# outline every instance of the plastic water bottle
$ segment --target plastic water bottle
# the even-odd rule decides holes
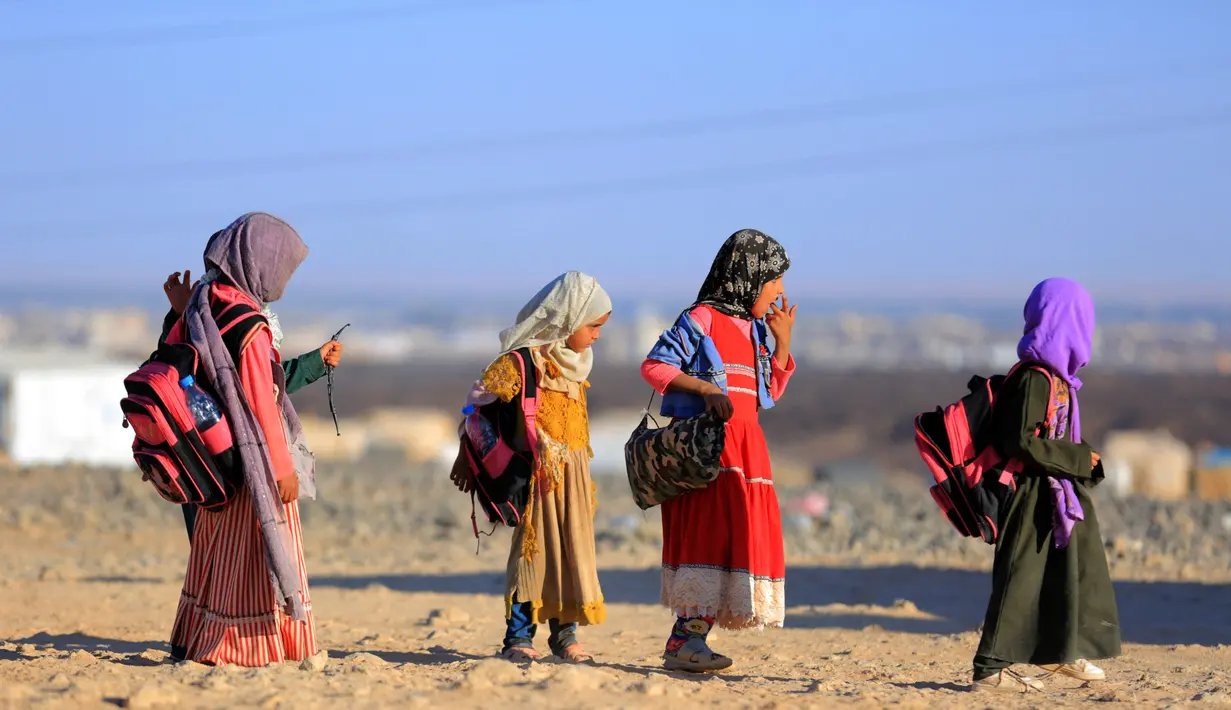
[[[196,384],[193,376],[189,375],[180,379],[180,385],[184,391],[187,406],[194,419],[198,432],[205,432],[222,420],[222,413],[217,403]]]
[[[476,450],[480,458],[486,457],[498,442],[498,437],[489,422],[479,414],[474,405],[468,405],[461,410],[465,418],[464,426],[466,435]]]

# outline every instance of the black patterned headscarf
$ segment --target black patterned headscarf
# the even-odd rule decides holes
[[[771,237],[757,230],[745,229],[732,234],[721,247],[701,288],[694,305],[707,305],[729,316],[749,320],[753,318],[751,311],[766,284],[783,276],[790,266],[790,260],[781,244]]]

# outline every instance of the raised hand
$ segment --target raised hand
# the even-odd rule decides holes
[[[775,302],[770,305],[770,310],[766,317],[766,322],[777,344],[781,346],[790,342],[795,319],[795,314],[798,306],[790,304],[788,298],[783,294],[779,302]]]
[[[173,310],[179,315],[183,314],[194,290],[199,282],[191,282],[191,270],[184,270],[183,275],[183,281],[180,280],[181,272],[175,272],[169,276],[164,284],[164,292]]]

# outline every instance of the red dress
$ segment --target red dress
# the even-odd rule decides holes
[[[668,501],[662,505],[663,543],[662,603],[683,617],[714,616],[723,628],[782,627],[785,614],[784,580],[785,574],[784,548],[778,499],[774,487],[768,449],[758,418],[759,408],[754,350],[750,334],[731,318],[713,311],[710,333],[724,364],[735,415],[727,424],[720,476],[709,486]]]

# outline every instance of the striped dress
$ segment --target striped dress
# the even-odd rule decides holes
[[[188,566],[171,637],[172,657],[210,665],[229,664],[254,667],[291,660],[301,660],[316,654],[316,641],[304,559],[298,502],[287,503],[284,508],[298,571],[306,621],[296,621],[279,605],[271,579],[262,535],[250,491],[245,485],[220,511],[200,511],[196,518]],[[287,445],[271,369],[279,360],[268,329],[261,327],[243,348],[239,371],[241,384],[268,441],[277,478],[296,475]]]
[[[224,508],[219,512],[200,511],[197,516],[187,576],[180,598],[172,640],[173,656],[211,665],[231,664],[253,667],[291,660],[301,660],[316,653],[316,641],[304,562],[298,502],[291,502],[286,509],[291,535],[295,547],[308,622],[297,622],[279,608],[270,580],[265,550],[251,498],[246,487]]]

